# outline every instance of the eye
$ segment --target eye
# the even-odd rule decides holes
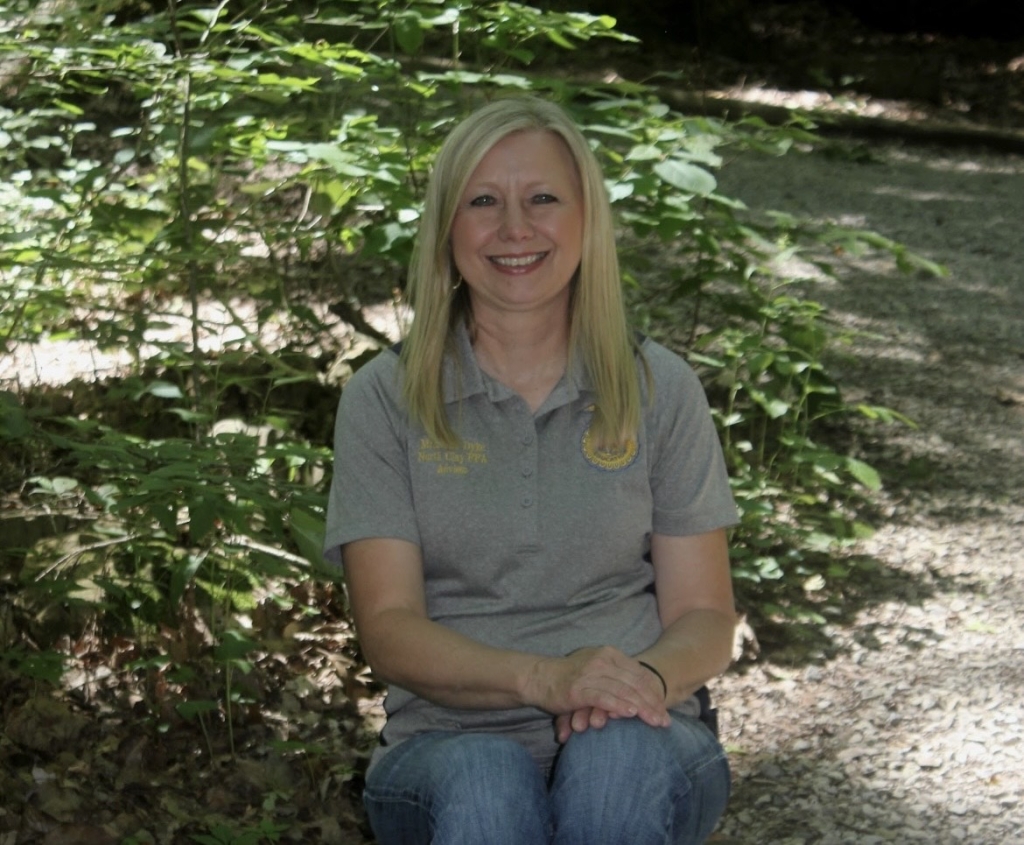
[[[531,201],[535,204],[549,204],[558,202],[558,199],[554,195],[546,193],[535,194]]]
[[[473,207],[485,207],[494,205],[496,201],[494,197],[490,195],[480,195],[470,200],[468,204]]]

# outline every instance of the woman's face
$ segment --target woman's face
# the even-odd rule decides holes
[[[567,310],[570,297],[570,282],[580,263],[584,215],[580,180],[574,160],[563,139],[542,129],[513,133],[495,144],[473,171],[458,204],[451,231],[451,246],[456,267],[468,286],[475,317],[491,311],[495,316],[542,311],[553,307]]]

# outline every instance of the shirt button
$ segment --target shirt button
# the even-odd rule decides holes
[[[527,433],[522,437],[521,441],[523,445],[527,446],[531,445],[534,441],[534,435],[531,433]]]
[[[528,496],[523,496],[521,500],[521,505],[523,508],[527,508],[531,506],[533,502],[532,497]]]
[[[530,478],[533,474],[533,469],[530,467],[524,467],[521,473],[524,478]]]

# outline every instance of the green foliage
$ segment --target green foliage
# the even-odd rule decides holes
[[[221,824],[213,825],[208,834],[192,834],[191,839],[201,845],[263,845],[263,843],[274,843],[280,841],[281,835],[288,830],[287,826],[274,824],[268,821],[263,821],[254,827],[239,831],[230,826]]]
[[[329,360],[346,355],[323,306],[338,301],[352,310],[401,286],[433,153],[452,123],[486,98],[526,91],[563,102],[583,127],[606,170],[608,188],[623,227],[623,258],[633,315],[643,328],[690,352],[712,391],[743,520],[736,536],[736,575],[750,587],[746,600],[782,608],[796,585],[839,576],[826,555],[864,530],[855,513],[861,491],[878,489],[873,468],[822,441],[822,422],[858,416],[877,422],[895,418],[883,409],[847,406],[823,362],[834,333],[822,308],[775,268],[780,253],[838,247],[887,249],[903,267],[936,270],[879,235],[834,228],[818,231],[788,219],[758,227],[744,218],[740,204],[716,192],[722,148],[743,146],[782,152],[813,137],[800,119],[782,128],[688,117],[670,110],[650,88],[630,82],[578,83],[552,70],[552,57],[594,39],[629,42],[608,16],[544,11],[516,3],[471,3],[464,0],[328,0],[322,4],[170,1],[166,4],[8,3],[0,12],[0,150],[0,348],[67,339],[130,352],[134,363],[126,377],[75,394],[72,410],[10,390],[0,393],[0,428],[5,486],[28,501],[87,512],[94,520],[79,546],[21,582],[53,603],[84,603],[97,613],[105,630],[156,642],[155,632],[201,614],[215,639],[203,658],[222,668],[222,689],[181,704],[180,716],[203,719],[215,708],[229,716],[240,701],[233,683],[255,646],[232,621],[253,611],[270,586],[332,576],[318,562],[336,387],[324,382]],[[184,671],[188,658],[138,671]],[[21,661],[21,672],[48,671]],[[374,282],[355,281],[355,266]]]
[[[54,686],[58,685],[63,677],[65,658],[57,652],[53,651],[31,652],[20,645],[6,650],[0,657],[0,666],[8,673],[40,681],[44,681]]]

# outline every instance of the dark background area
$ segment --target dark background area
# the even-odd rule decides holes
[[[960,0],[956,2],[931,2],[927,0],[820,0],[816,4],[802,0],[775,0],[769,3],[758,0],[648,0],[640,4],[632,0],[550,0],[542,5],[614,15],[625,30],[649,37],[662,37],[677,43],[698,43],[702,38],[718,42],[731,31],[740,31],[745,21],[769,8],[795,8],[815,6],[839,19],[850,16],[864,26],[879,32],[894,34],[931,34],[952,37],[990,38],[1003,41],[1024,37],[1024,5],[1016,0]]]
[[[721,91],[760,86],[787,91],[815,91],[838,97],[899,101],[909,107],[892,115],[898,119],[929,119],[1001,129],[1024,128],[1024,3],[990,0],[964,0],[955,4],[912,0],[644,0],[547,0],[540,5],[616,16],[619,28],[643,39],[642,49],[615,61],[624,74],[637,80],[675,71],[678,88]]]

